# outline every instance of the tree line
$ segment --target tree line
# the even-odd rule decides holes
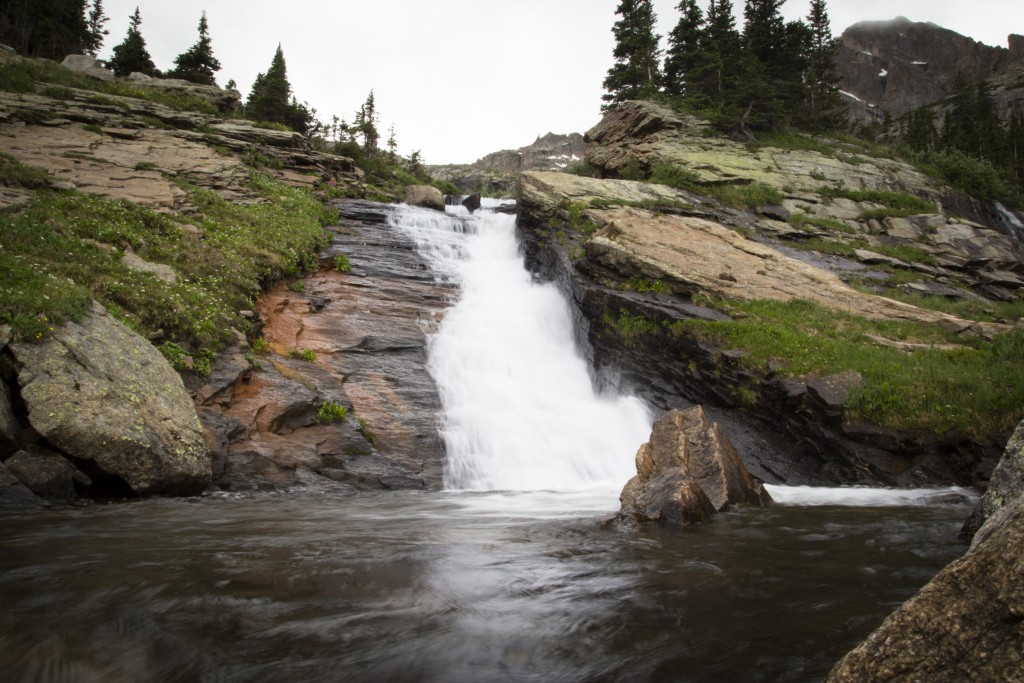
[[[612,29],[615,39],[614,62],[605,79],[604,111],[628,99],[655,99],[709,119],[720,128],[750,139],[755,131],[772,131],[794,126],[811,130],[831,129],[840,123],[845,113],[837,88],[836,57],[839,42],[832,36],[825,0],[812,0],[806,21],[784,21],[780,10],[785,0],[744,0],[744,29],[737,29],[731,0],[711,0],[705,12],[696,0],[681,0],[678,4],[679,19],[667,39],[668,49],[661,51],[661,36],[654,32],[657,18],[650,0],[622,0],[615,12],[619,17]]]
[[[355,114],[351,124],[335,115],[328,124],[319,120],[315,109],[297,99],[288,78],[284,53],[279,43],[267,70],[256,76],[243,107],[243,115],[256,121],[282,125],[305,135],[323,147],[351,157],[383,173],[383,165],[399,163],[395,130],[391,125],[383,148],[375,95],[372,90]],[[101,0],[4,0],[0,5],[0,41],[11,46],[21,55],[59,61],[69,54],[98,55],[109,32],[104,26],[108,21]],[[136,6],[123,41],[112,48],[111,58],[105,62],[117,77],[125,77],[137,72],[153,77],[179,78],[199,84],[216,85],[216,75],[222,65],[214,55],[206,12],[201,13],[196,43],[175,58],[173,68],[163,73],[154,63],[142,34],[142,15]],[[402,165],[414,176],[424,172],[421,154],[417,151]],[[225,86],[233,90],[237,85],[231,79]]]

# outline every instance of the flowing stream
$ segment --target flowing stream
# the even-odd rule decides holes
[[[838,658],[963,549],[956,534],[973,501],[962,490],[902,491],[770,487],[776,507],[727,512],[711,523],[685,530],[651,529],[629,534],[601,524],[618,509],[617,493],[633,472],[633,453],[649,432],[651,416],[635,398],[595,394],[586,365],[576,352],[569,308],[553,287],[534,283],[520,263],[511,217],[484,212],[466,221],[401,206],[391,222],[414,237],[439,277],[459,282],[461,294],[430,344],[429,361],[447,415],[442,429],[449,452],[444,493],[224,495],[0,515],[0,667],[4,681],[437,681],[820,681]]]

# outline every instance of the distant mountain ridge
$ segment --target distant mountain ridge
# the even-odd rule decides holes
[[[978,83],[1024,63],[1024,37],[1010,34],[1007,47],[992,47],[931,23],[913,22],[903,16],[893,20],[861,22],[848,27],[841,36],[837,65],[841,90],[846,97],[855,121],[863,123],[883,118],[886,113],[899,116],[952,95],[959,82]]]

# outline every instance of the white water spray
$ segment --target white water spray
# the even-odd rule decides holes
[[[480,491],[517,491],[606,489],[616,493],[635,472],[633,455],[650,434],[651,416],[638,398],[596,394],[586,363],[577,353],[569,305],[554,285],[535,283],[523,265],[515,235],[515,216],[485,211],[469,216],[460,206],[449,209],[462,215],[446,215],[400,205],[389,220],[412,237],[437,274],[459,284],[459,298],[431,340],[428,352],[428,368],[437,383],[445,416],[442,432],[447,446],[446,485],[450,489]]]

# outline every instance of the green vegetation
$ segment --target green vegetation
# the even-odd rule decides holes
[[[663,335],[694,334],[703,342],[723,348],[740,348],[748,352],[741,362],[753,369],[762,369],[770,359],[783,358],[787,363],[782,372],[785,376],[828,375],[855,369],[863,375],[865,385],[856,392],[848,406],[852,418],[860,417],[898,428],[918,428],[940,433],[950,430],[974,438],[1006,433],[1024,417],[1024,332],[1008,332],[990,341],[979,338],[961,338],[939,326],[891,321],[873,321],[844,314],[807,301],[761,301],[718,301],[717,306],[739,316],[729,321],[685,320],[667,325],[622,311],[616,316],[606,314],[603,321],[628,346],[636,346],[644,339]],[[925,345],[955,345],[956,349],[921,348],[910,353],[874,343],[866,335]]]
[[[567,167],[564,172],[574,175],[585,177],[596,177],[598,171],[591,165],[583,160]]]
[[[305,289],[304,282],[303,280],[295,280],[289,284],[288,289],[293,292],[298,293],[304,293]]]
[[[257,337],[251,344],[251,348],[254,352],[258,353],[262,353],[266,352],[269,348],[269,344],[266,339],[262,337]]]
[[[25,166],[9,155],[0,152],[0,185],[30,189],[39,189],[46,188],[53,179],[43,171]]]
[[[346,419],[348,412],[347,408],[340,404],[328,401],[321,404],[317,411],[317,422],[326,423],[340,422]]]
[[[222,68],[219,62],[213,55],[211,40],[209,34],[205,9],[199,21],[197,42],[185,52],[175,57],[175,68],[168,75],[175,78],[180,78],[195,83],[209,85],[216,85],[214,74]]]
[[[715,199],[724,205],[740,209],[751,209],[763,206],[781,204],[785,198],[783,194],[774,188],[757,182],[753,182],[748,184],[738,185],[731,184],[703,186],[699,192]]]
[[[257,175],[250,180],[253,191],[271,202],[251,207],[228,203],[213,192],[186,187],[199,212],[187,220],[200,223],[205,238],[201,241],[181,231],[174,219],[134,205],[71,192],[41,191],[29,207],[17,213],[0,214],[0,270],[7,275],[0,290],[0,324],[11,324],[16,339],[37,339],[46,336],[54,325],[84,315],[93,297],[124,322],[144,335],[163,329],[166,338],[191,352],[198,362],[202,350],[217,351],[233,339],[230,327],[247,332],[251,324],[238,313],[248,308],[263,286],[279,278],[294,275],[314,263],[329,234],[321,228],[326,217],[322,205],[306,191],[290,188]],[[130,247],[149,261],[173,266],[179,279],[173,284],[128,268],[120,257]],[[5,160],[1,168],[15,167],[5,175],[19,177],[17,166]]]
[[[283,52],[279,43],[268,71],[258,74],[251,88],[250,93],[245,105],[245,113],[247,117],[261,121],[283,124],[294,130],[304,134],[309,132],[313,127],[315,119],[315,112],[311,111],[307,105],[298,103],[292,92],[287,76],[287,71]]]
[[[126,77],[135,71],[151,76],[156,76],[160,75],[146,47],[145,41],[140,32],[141,20],[141,14],[137,6],[131,18],[127,33],[123,41],[114,47],[108,65],[114,72],[116,76]]]
[[[866,211],[860,216],[860,220],[866,220],[871,218],[902,217],[913,215],[938,213],[938,208],[931,202],[907,193],[872,189],[864,190],[855,190],[839,186],[823,186],[816,191],[825,198],[845,198],[860,202],[869,202],[883,205],[882,209]]]
[[[350,272],[352,268],[348,254],[337,254],[333,261],[333,267],[335,271],[342,272]]]
[[[166,342],[156,347],[168,360],[174,369],[179,372],[192,371],[203,377],[207,377],[211,371],[213,362],[215,358],[215,353],[209,349],[203,349],[194,357],[179,345],[173,342]]]
[[[644,293],[648,293],[663,294],[669,291],[668,287],[661,281],[653,281],[633,276],[626,282],[626,289],[633,291]]]
[[[307,349],[291,351],[289,355],[294,359],[304,361],[304,362],[315,363],[317,359],[317,355],[314,351]]]
[[[797,227],[812,226],[826,230],[830,232],[845,233],[852,233],[853,229],[849,226],[841,221],[836,219],[819,217],[808,214],[793,214],[788,218],[788,222]]]
[[[616,43],[613,52],[614,62],[602,84],[607,92],[602,97],[605,103],[601,108],[606,110],[623,101],[634,99],[649,99],[659,92],[661,78],[659,36],[654,33],[656,17],[650,0],[622,0],[615,13],[620,16],[612,28]]]

